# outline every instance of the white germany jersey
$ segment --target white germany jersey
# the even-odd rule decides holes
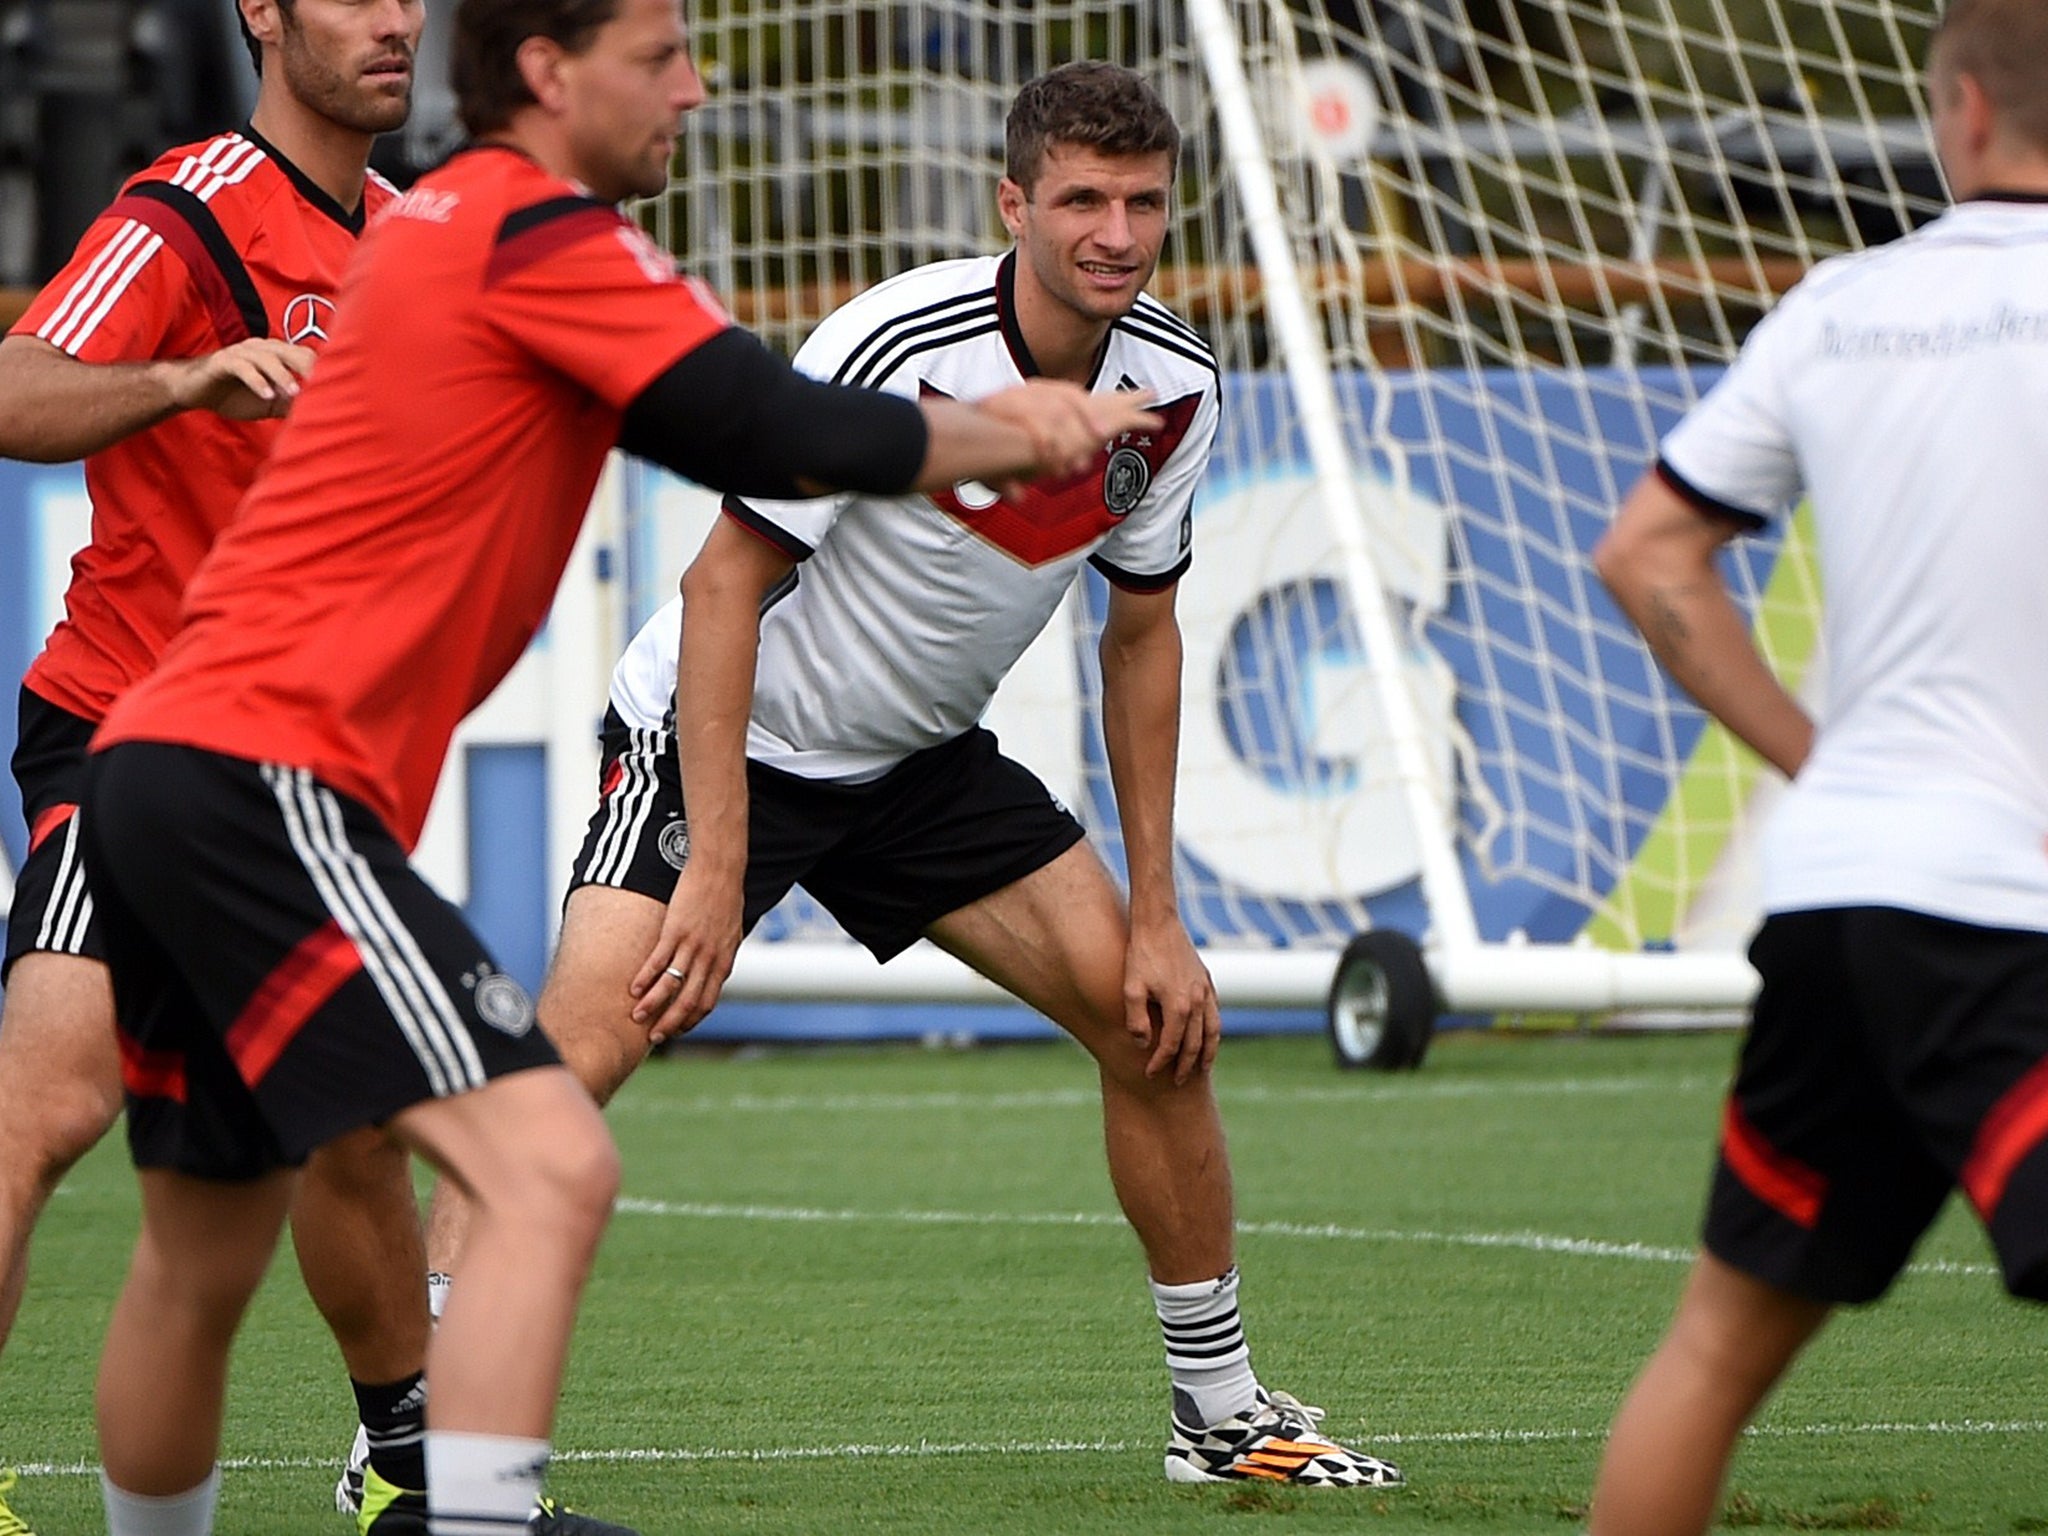
[[[1829,679],[1817,744],[1773,820],[1764,843],[1764,907],[1773,912],[1855,904],[1890,905],[1989,926],[2048,931],[2048,429],[2048,204],[1995,197],[1963,204],[1896,244],[1824,262],[1759,325],[1728,374],[1661,446],[1665,478],[1702,504],[1757,521],[1779,515],[1802,488],[1811,496],[1818,533]]]
[[[1092,388],[1149,388],[1162,428],[1112,441],[1079,475],[1033,485],[1017,503],[969,481],[936,496],[839,496],[784,502],[727,498],[725,513],[801,562],[791,581],[765,605],[748,751],[754,760],[813,779],[864,780],[975,725],[1004,675],[1047,623],[1085,561],[1122,588],[1151,592],[1174,584],[1189,564],[1193,496],[1205,469],[1218,420],[1218,376],[1211,352],[1194,332],[1149,296],[1112,327]],[[921,398],[937,395],[970,402],[1015,385],[1038,372],[1014,323],[1013,255],[929,264],[864,292],[825,321],[798,353],[795,366],[811,376]],[[635,639],[614,675],[612,702],[630,726],[660,726],[671,714],[681,622],[680,598],[655,615]]]

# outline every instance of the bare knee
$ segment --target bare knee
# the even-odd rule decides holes
[[[122,1108],[119,1060],[115,1041],[112,1000],[103,966],[76,957],[39,954],[24,955],[12,971],[0,1040],[0,1168],[17,1171],[47,1191],[113,1126]]]
[[[9,1165],[26,1171],[45,1195],[54,1188],[71,1168],[107,1134],[119,1116],[123,1104],[118,1088],[84,1079],[44,1084],[11,1111],[6,1135],[16,1148],[5,1158]]]
[[[585,1115],[552,1119],[543,1131],[507,1143],[489,1168],[468,1171],[467,1179],[477,1219],[532,1228],[553,1244],[587,1243],[593,1250],[618,1192],[621,1176],[620,1158],[601,1118],[592,1111]]]
[[[1706,1254],[1695,1269],[1662,1348],[1668,1359],[1702,1382],[1709,1382],[1725,1393],[1754,1403],[1767,1393],[1799,1351],[1827,1319],[1830,1308],[1767,1285]]]
[[[598,1120],[591,1127],[553,1136],[533,1148],[525,1167],[514,1172],[520,1187],[515,1197],[520,1218],[541,1227],[555,1241],[579,1242],[593,1250],[607,1220],[621,1183],[621,1163],[615,1145]]]

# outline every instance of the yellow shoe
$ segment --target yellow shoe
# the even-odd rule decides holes
[[[428,1529],[427,1499],[425,1492],[400,1488],[380,1476],[374,1467],[365,1465],[360,1507],[356,1515],[357,1536],[426,1536]],[[0,1526],[0,1536],[7,1536],[5,1528]]]
[[[14,1469],[0,1471],[0,1536],[35,1536],[31,1527],[10,1509],[5,1497],[16,1485],[18,1477]]]

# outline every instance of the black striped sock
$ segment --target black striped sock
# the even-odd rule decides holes
[[[426,1488],[424,1448],[426,1387],[422,1373],[417,1372],[388,1384],[368,1384],[351,1379],[362,1424],[367,1432],[370,1463],[384,1480],[400,1488],[418,1491]]]

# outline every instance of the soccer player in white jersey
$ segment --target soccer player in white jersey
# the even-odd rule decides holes
[[[1678,1536],[1708,1529],[1739,1431],[1835,1305],[1871,1302],[1886,1290],[1952,1188],[1960,1186],[1985,1226],[2012,1294],[2048,1301],[2048,673],[2048,433],[2048,8],[2038,0],[1953,0],[1931,42],[1928,81],[1937,149],[1957,206],[1894,245],[1822,263],[1753,333],[1730,372],[1662,445],[1660,465],[1634,489],[1596,556],[1601,573],[1672,673],[1708,710],[1794,781],[1766,834],[1764,921],[1750,952],[1763,981],[1727,1110],[1700,1256],[1667,1336],[1619,1411],[1591,1507],[1595,1536]],[[1781,514],[1802,489],[1812,501],[1825,590],[1830,697],[1816,724],[1764,666],[1714,564],[1724,542]]]
[[[933,263],[869,290],[826,321],[796,358],[801,371],[914,397],[980,398],[1035,376],[1151,391],[1160,430],[1118,438],[1080,475],[999,492],[968,481],[942,494],[778,502],[731,498],[673,603],[643,629],[615,674],[601,800],[579,863],[541,1013],[565,1058],[602,1102],[659,1041],[694,1026],[715,1004],[743,931],[799,883],[881,959],[926,935],[1074,1034],[1099,1063],[1111,1180],[1146,1253],[1174,1391],[1166,1474],[1177,1481],[1268,1480],[1306,1486],[1397,1485],[1398,1469],[1322,1436],[1319,1411],[1259,1384],[1238,1317],[1230,1171],[1209,1077],[1220,1033],[1214,988],[1179,919],[1170,864],[1181,657],[1173,591],[1190,558],[1191,502],[1217,427],[1215,361],[1197,334],[1144,293],[1165,237],[1180,135],[1158,97],[1129,69],[1083,61],[1031,81],[1012,105],[998,206],[1016,247],[1004,257]],[[1112,584],[1102,655],[1104,730],[1131,874],[1128,907],[1071,815],[977,723],[999,681],[1048,620],[1086,562]],[[429,1230],[429,1260],[444,1270],[460,1240],[460,1215],[444,1185]]]

